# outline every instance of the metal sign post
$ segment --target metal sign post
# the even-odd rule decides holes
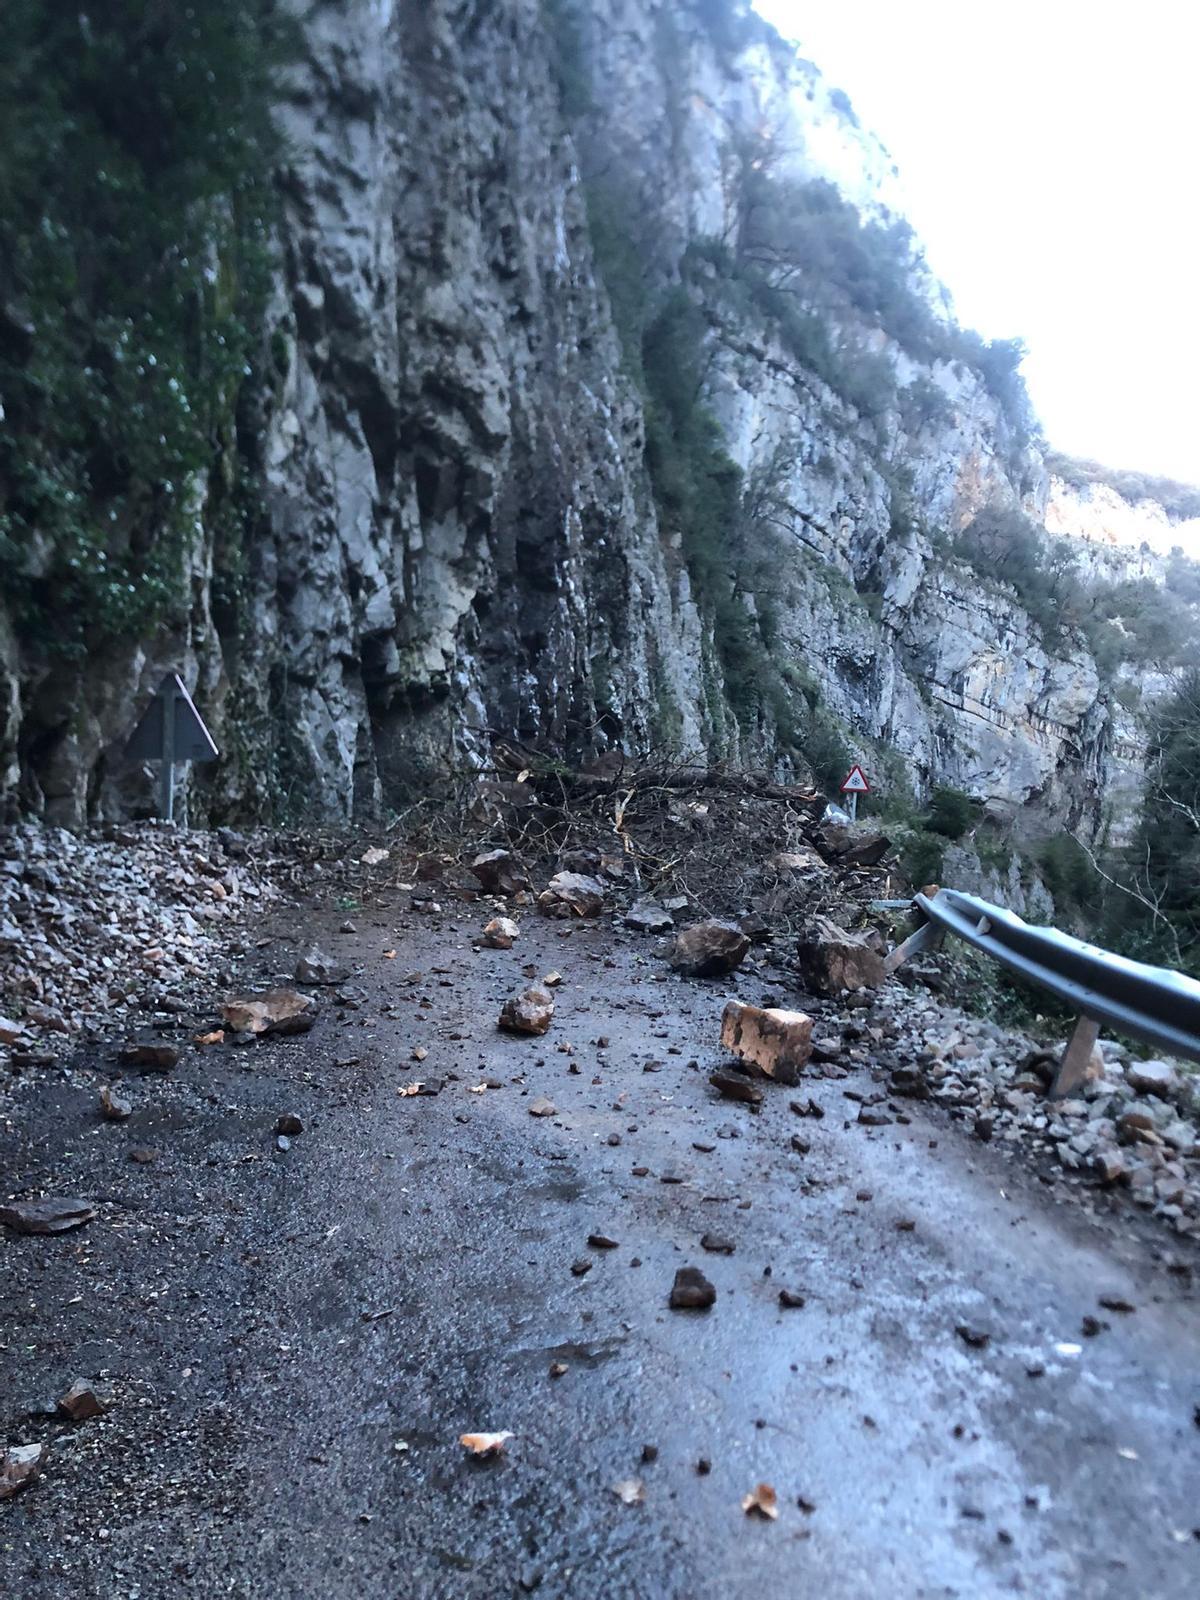
[[[857,820],[857,799],[860,794],[870,793],[870,787],[860,765],[855,764],[840,787],[842,794],[849,796],[850,815],[852,822]]]
[[[160,761],[160,818],[168,822],[174,821],[175,762],[206,761],[217,759],[219,752],[179,675],[171,672],[163,680],[151,704],[129,740],[127,752],[132,759]]]

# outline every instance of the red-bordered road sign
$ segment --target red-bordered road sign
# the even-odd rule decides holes
[[[870,793],[870,786],[860,766],[855,764],[841,786],[841,793],[858,794]]]

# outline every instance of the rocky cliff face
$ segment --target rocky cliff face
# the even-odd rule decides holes
[[[765,157],[787,179],[832,178],[864,214],[886,222],[895,203],[890,162],[844,100],[761,24],[681,1],[333,0],[304,8],[303,45],[276,110],[286,141],[276,272],[263,339],[271,374],[239,412],[240,455],[260,499],[236,550],[210,514],[226,461],[195,481],[199,519],[173,622],[77,666],[57,662],[0,606],[0,787],[15,808],[69,824],[127,809],[149,790],[121,761],[122,745],[164,668],[181,668],[226,754],[219,771],[196,779],[192,816],[303,811],[336,818],[379,807],[445,766],[481,762],[493,731],[572,757],[657,743],[801,771],[818,733],[869,759],[894,751],[914,786],[951,782],[987,800],[994,811],[1096,822],[1117,762],[1135,770],[1139,751],[1080,641],[1048,646],[1014,594],[990,587],[945,546],[986,503],[1016,504],[1076,539],[1093,538],[1092,514],[1049,479],[1038,451],[969,363],[917,359],[850,308],[831,328],[890,371],[888,400],[868,413],[797,358],[773,322],[723,282],[714,242],[733,239],[745,220],[738,171]],[[741,477],[726,559],[736,568],[732,599],[780,683],[774,698],[738,703],[712,604],[646,466],[646,427],[655,405],[631,358],[611,240],[613,206],[647,306],[679,289],[702,316],[698,397]],[[919,289],[943,317],[936,285]]]

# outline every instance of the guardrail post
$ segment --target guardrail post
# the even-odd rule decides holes
[[[1096,1020],[1085,1015],[1079,1015],[1074,1030],[1060,1060],[1057,1071],[1049,1092],[1049,1098],[1060,1099],[1069,1095],[1085,1080],[1090,1059],[1098,1038],[1100,1026]]]
[[[884,975],[891,975],[910,958],[926,950],[934,950],[940,947],[944,938],[944,930],[931,921],[926,921],[899,945],[894,948],[884,960]]]

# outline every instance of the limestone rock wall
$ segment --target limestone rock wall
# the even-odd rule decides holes
[[[277,113],[286,138],[277,278],[264,336],[274,378],[240,425],[263,508],[237,564],[203,514],[216,477],[195,486],[202,517],[177,623],[82,670],[50,666],[14,635],[0,596],[0,787],[11,808],[69,824],[146,805],[150,782],[122,761],[122,745],[164,668],[182,669],[225,752],[219,770],[196,775],[192,817],[304,813],[340,819],[390,803],[436,771],[483,762],[492,732],[575,757],[670,737],[683,748],[795,770],[803,755],[780,749],[770,726],[744,727],[730,705],[679,549],[661,534],[643,458],[645,407],[620,345],[588,222],[587,181],[615,170],[634,199],[648,282],[670,284],[688,243],[737,227],[730,147],[769,131],[780,162],[799,177],[830,176],[865,213],[886,219],[897,204],[891,160],[821,74],[756,22],[736,50],[718,40],[688,0],[319,0],[300,9],[305,44]],[[770,592],[781,659],[863,746],[895,749],[916,788],[949,781],[985,798],[997,813],[1096,820],[1114,759],[1114,711],[1085,650],[1048,653],[1021,606],[936,550],[929,530],[959,531],[989,499],[1021,504],[1074,536],[1091,536],[970,369],[922,368],[868,329],[902,386],[924,378],[945,396],[937,423],[861,418],[748,318],[739,325],[713,314],[703,396],[761,509],[747,524],[743,602],[751,614]],[[561,17],[567,15],[587,90],[582,111],[563,88]],[[903,469],[920,526],[897,529],[896,470]],[[1136,730],[1124,729],[1130,771],[1137,765]]]

